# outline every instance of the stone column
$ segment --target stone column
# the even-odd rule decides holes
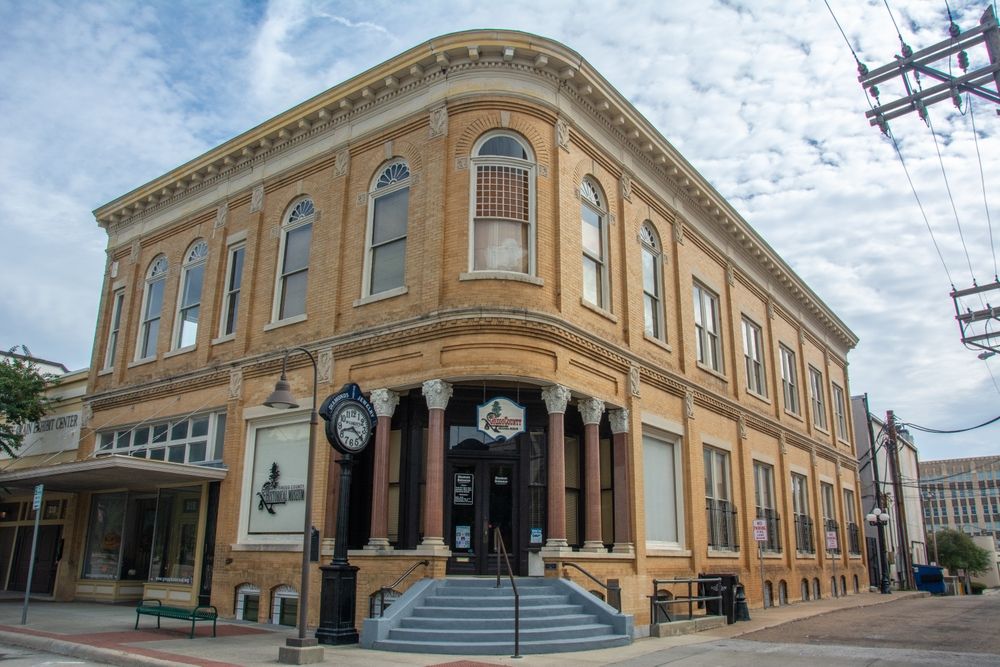
[[[605,551],[602,535],[599,425],[605,406],[602,400],[590,398],[578,402],[577,407],[583,419],[584,425],[584,455],[585,539],[582,551]]]
[[[631,503],[629,479],[629,410],[625,408],[610,410],[608,414],[613,435],[614,485],[614,543],[613,552],[631,554],[635,553],[631,530]]]
[[[424,511],[424,536],[420,547],[440,548],[445,545],[443,538],[443,493],[444,439],[444,411],[453,392],[452,384],[436,379],[423,382],[422,390],[427,402],[429,412],[425,478]]]
[[[571,396],[569,389],[561,385],[553,385],[543,389],[541,393],[549,414],[547,480],[548,503],[547,508],[547,534],[546,549],[554,549],[567,548],[565,508],[565,469],[564,414]]]
[[[399,395],[395,392],[383,388],[371,391],[371,400],[378,419],[374,445],[374,454],[372,492],[372,507],[369,542],[364,548],[371,550],[389,550],[388,529],[388,500],[389,454],[391,430],[391,420],[399,401]]]

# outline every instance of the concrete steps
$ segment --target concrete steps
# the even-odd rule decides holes
[[[514,597],[510,582],[502,580],[498,590],[495,578],[450,578],[419,582],[388,610],[384,618],[366,620],[361,639],[362,646],[381,650],[459,655],[510,655],[514,649]],[[631,617],[620,614],[586,591],[570,582],[553,578],[519,578],[517,582],[520,599],[520,652],[525,654],[563,652],[621,646],[630,643],[632,631]]]

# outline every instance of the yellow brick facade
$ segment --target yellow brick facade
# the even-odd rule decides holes
[[[801,599],[801,581],[817,579],[823,596],[831,595],[831,577],[844,577],[848,593],[864,575],[863,555],[848,554],[843,488],[860,497],[848,410],[846,436],[838,439],[832,382],[849,397],[846,354],[857,340],[731,208],[604,80],[562,46],[518,33],[461,33],[400,56],[305,103],[94,212],[108,234],[108,265],[90,380],[91,428],[82,439],[81,460],[95,452],[100,431],[157,419],[204,413],[225,414],[223,461],[227,474],[219,485],[210,597],[223,615],[235,614],[237,587],[249,583],[261,591],[261,609],[279,586],[298,586],[301,536],[266,544],[249,541],[241,525],[253,507],[247,484],[251,427],[276,415],[259,406],[275,385],[284,349],[302,345],[327,362],[317,391],[320,400],[348,382],[404,394],[415,413],[422,382],[441,378],[456,387],[523,394],[540,407],[539,390],[557,384],[572,391],[573,402],[598,397],[609,410],[627,410],[626,486],[612,492],[628,498],[630,542],[600,553],[541,548],[549,576],[562,575],[561,560],[577,562],[600,579],[620,579],[625,610],[646,624],[653,579],[716,573],[739,574],[752,607],[762,605],[761,569],[751,527],[755,502],[754,461],[772,465],[782,550],[764,557],[764,574],[776,602],[783,581],[788,603]],[[508,132],[531,147],[535,184],[531,231],[535,270],[524,276],[478,276],[470,267],[473,145],[490,131]],[[401,157],[410,169],[404,291],[384,300],[362,297],[370,189],[382,166]],[[667,434],[676,443],[679,546],[669,551],[647,546],[647,521],[643,433]],[[273,322],[282,223],[291,205],[305,195],[316,205],[309,254],[305,318]],[[608,304],[596,308],[583,297],[580,189],[585,178],[598,184],[606,201]],[[449,554],[415,545],[383,552],[351,548],[358,574],[358,622],[366,615],[368,595],[426,556],[432,561],[413,576],[445,576]],[[737,549],[708,549],[703,453],[706,445],[728,456]],[[208,243],[196,344],[183,352],[171,351],[185,251],[199,238]],[[660,243],[664,336],[644,335],[641,226],[652,226]],[[147,270],[160,254],[169,261],[156,356],[136,362]],[[321,531],[324,555],[332,550],[337,467],[321,435],[314,474],[313,522]],[[697,283],[718,296],[721,371],[698,362],[692,289]],[[233,243],[246,243],[236,335],[220,337],[228,254]],[[816,553],[796,554],[790,479],[793,472],[806,476]],[[744,316],[763,331],[764,395],[748,392],[741,323]],[[834,484],[841,554],[823,549],[821,481]],[[115,289],[125,293],[118,361],[102,371]],[[799,407],[794,415],[783,400],[779,344],[795,353]],[[290,356],[292,393],[306,402],[311,395],[312,369],[303,355]],[[809,367],[822,374],[826,428],[819,428],[811,414]],[[310,624],[319,622],[319,568],[313,567]],[[404,442],[427,442],[426,422],[415,419]],[[565,575],[587,586],[579,573],[565,567]],[[254,210],[256,188],[263,193],[260,210]],[[605,414],[600,438],[611,438]]]

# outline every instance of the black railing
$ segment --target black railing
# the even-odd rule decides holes
[[[760,543],[764,552],[781,552],[781,546],[780,517],[776,509],[768,508],[756,507],[756,518],[765,520],[767,528],[767,540]]]
[[[393,583],[386,586],[382,586],[379,590],[372,593],[369,597],[369,617],[373,619],[376,615],[376,606],[378,616],[383,617],[385,609],[401,594],[395,588],[407,578],[417,567],[422,566],[426,567],[430,565],[430,560],[424,560],[416,562],[412,565],[398,578]],[[387,594],[390,598],[389,604],[386,604],[386,598]]]
[[[501,585],[500,576],[501,572],[500,563],[500,556],[502,554],[514,596],[514,654],[510,657],[515,658],[521,658],[519,651],[519,592],[512,571],[505,545],[502,538],[500,527],[494,527],[494,550],[496,554],[496,588],[500,589]]]
[[[715,549],[738,550],[739,546],[737,534],[737,511],[730,501],[706,498],[706,509],[708,528],[708,546]]]
[[[841,539],[838,522],[834,519],[828,518],[824,520],[824,524],[826,533],[834,532],[836,536],[836,548],[832,549],[827,545],[826,551],[830,553],[839,554],[841,553]]]
[[[650,618],[651,624],[657,623],[659,618],[664,618],[667,622],[671,622],[675,619],[670,614],[669,605],[678,604],[688,604],[687,619],[693,619],[694,604],[706,607],[706,615],[718,615],[722,613],[722,579],[717,577],[700,578],[656,579],[652,581],[653,593],[650,597]],[[675,595],[670,591],[660,589],[661,585],[671,585],[686,584],[686,595],[680,596]],[[695,595],[692,586],[697,583],[699,590],[718,590],[720,594],[712,596]],[[715,601],[714,605],[705,605],[705,603]],[[707,613],[712,609],[716,610],[714,614]]]
[[[849,554],[861,555],[860,534],[859,526],[855,523],[852,522],[847,524],[847,531]]]
[[[607,591],[606,596],[602,596],[593,591],[592,592],[613,607],[620,613],[622,611],[621,596],[621,587],[618,579],[608,579],[607,584],[602,582],[589,572],[576,563],[564,561],[560,563],[563,567],[568,566],[576,569],[603,588]],[[564,573],[564,578],[567,578]]]
[[[815,546],[813,534],[813,522],[807,515],[799,514],[795,514],[794,518],[796,542],[796,551],[804,553],[815,554]]]

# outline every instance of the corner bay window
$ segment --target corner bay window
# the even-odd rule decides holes
[[[489,133],[480,139],[473,151],[472,162],[472,201],[471,265],[473,271],[501,271],[534,274],[534,228],[535,171],[534,158],[525,142],[509,133]]]

